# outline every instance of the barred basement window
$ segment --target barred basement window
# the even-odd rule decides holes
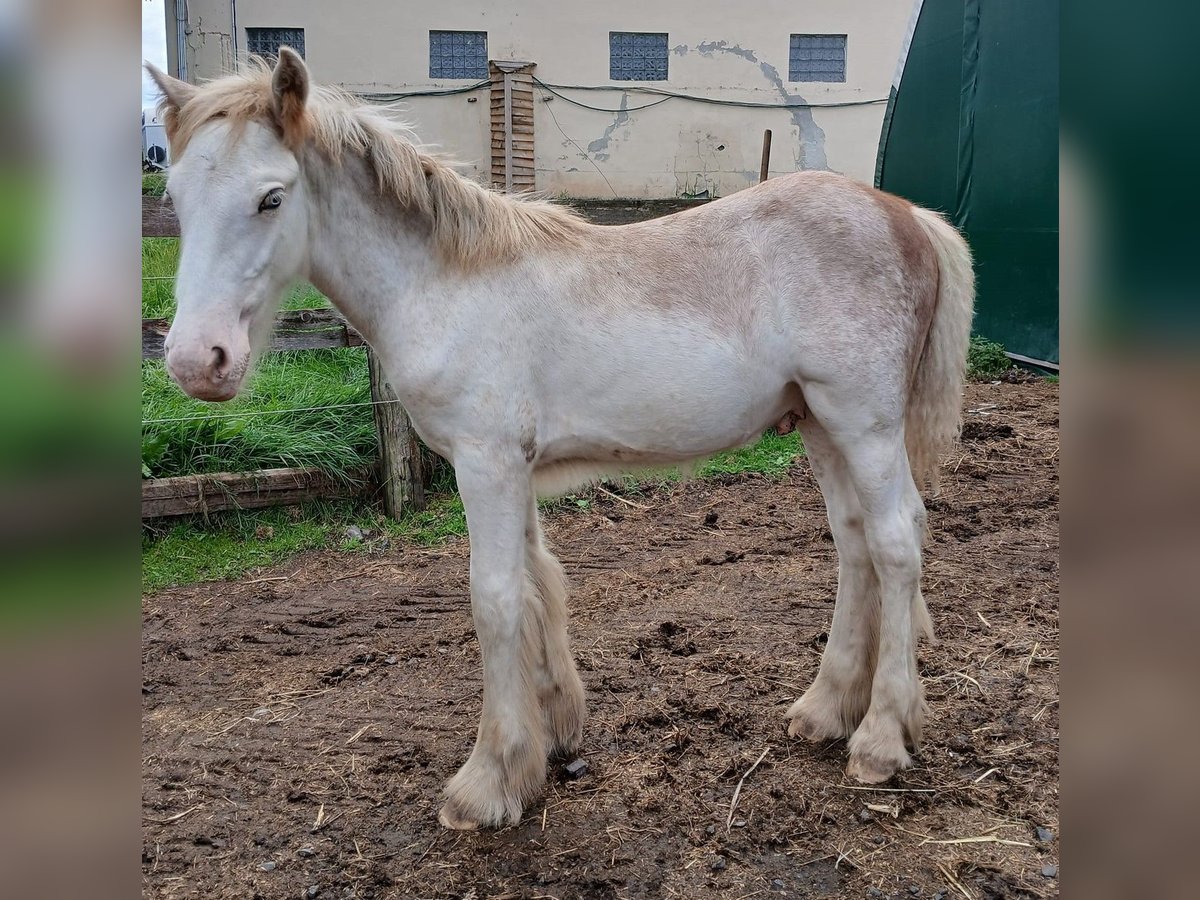
[[[668,33],[640,33],[610,32],[610,79],[626,81],[666,81],[668,77]]]
[[[256,28],[246,27],[247,51],[265,58],[274,58],[278,57],[280,46],[287,46],[296,51],[301,57],[305,57],[305,33],[303,28]]]
[[[790,36],[789,61],[789,82],[846,82],[846,35],[812,35],[794,34]]]
[[[484,79],[488,77],[487,31],[431,31],[429,33],[430,50],[429,63],[429,74],[431,79]]]

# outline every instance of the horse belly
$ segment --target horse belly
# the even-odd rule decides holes
[[[581,386],[574,402],[561,405],[564,426],[545,448],[548,458],[589,458],[599,462],[617,462],[631,466],[668,464],[700,458],[753,441],[797,404],[798,389],[783,377],[720,346],[703,348],[702,352],[636,365],[596,367],[586,372],[590,387]],[[573,391],[558,391],[560,399]]]

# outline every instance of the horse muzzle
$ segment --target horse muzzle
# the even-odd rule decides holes
[[[242,383],[249,361],[249,349],[235,354],[225,344],[206,342],[190,344],[186,346],[172,345],[168,337],[165,355],[167,370],[171,377],[185,393],[194,398],[207,401],[228,401],[236,396]]]

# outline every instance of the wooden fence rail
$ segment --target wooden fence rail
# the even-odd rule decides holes
[[[319,470],[310,468],[273,468],[244,473],[221,473],[209,475],[193,475],[144,480],[142,495],[142,518],[152,518],[291,504],[318,497],[326,499],[344,499],[356,496],[373,480],[370,469],[356,472],[346,479],[340,479]]]
[[[291,351],[364,346],[365,342],[360,333],[334,309],[304,309],[284,312],[277,316],[270,350],[275,351]],[[144,359],[163,358],[163,345],[170,323],[167,319],[158,318],[142,320],[142,355]]]
[[[354,473],[349,480],[339,480],[317,469],[269,469],[246,473],[235,473],[142,480],[142,518],[151,518],[295,503],[312,498],[346,498],[360,491],[353,486],[373,480],[370,472]],[[368,346],[372,401],[379,440],[380,461],[375,474],[388,516],[397,517],[405,510],[424,508],[422,460],[418,444],[407,415],[394,396]],[[362,335],[334,309],[311,309],[283,312],[277,317],[270,350],[293,351],[346,347],[367,347]],[[169,201],[159,197],[142,196],[143,237],[179,237],[179,224]],[[142,359],[162,359],[164,339],[170,324],[167,319],[142,319]]]

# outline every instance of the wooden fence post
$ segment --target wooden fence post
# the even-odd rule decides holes
[[[772,138],[772,131],[768,129],[764,131],[760,171],[760,183],[764,182],[768,180]]]
[[[396,397],[373,350],[368,347],[367,354],[374,415],[379,438],[379,477],[386,513],[393,518],[398,518],[407,510],[419,510],[425,507],[420,448],[408,416]]]

